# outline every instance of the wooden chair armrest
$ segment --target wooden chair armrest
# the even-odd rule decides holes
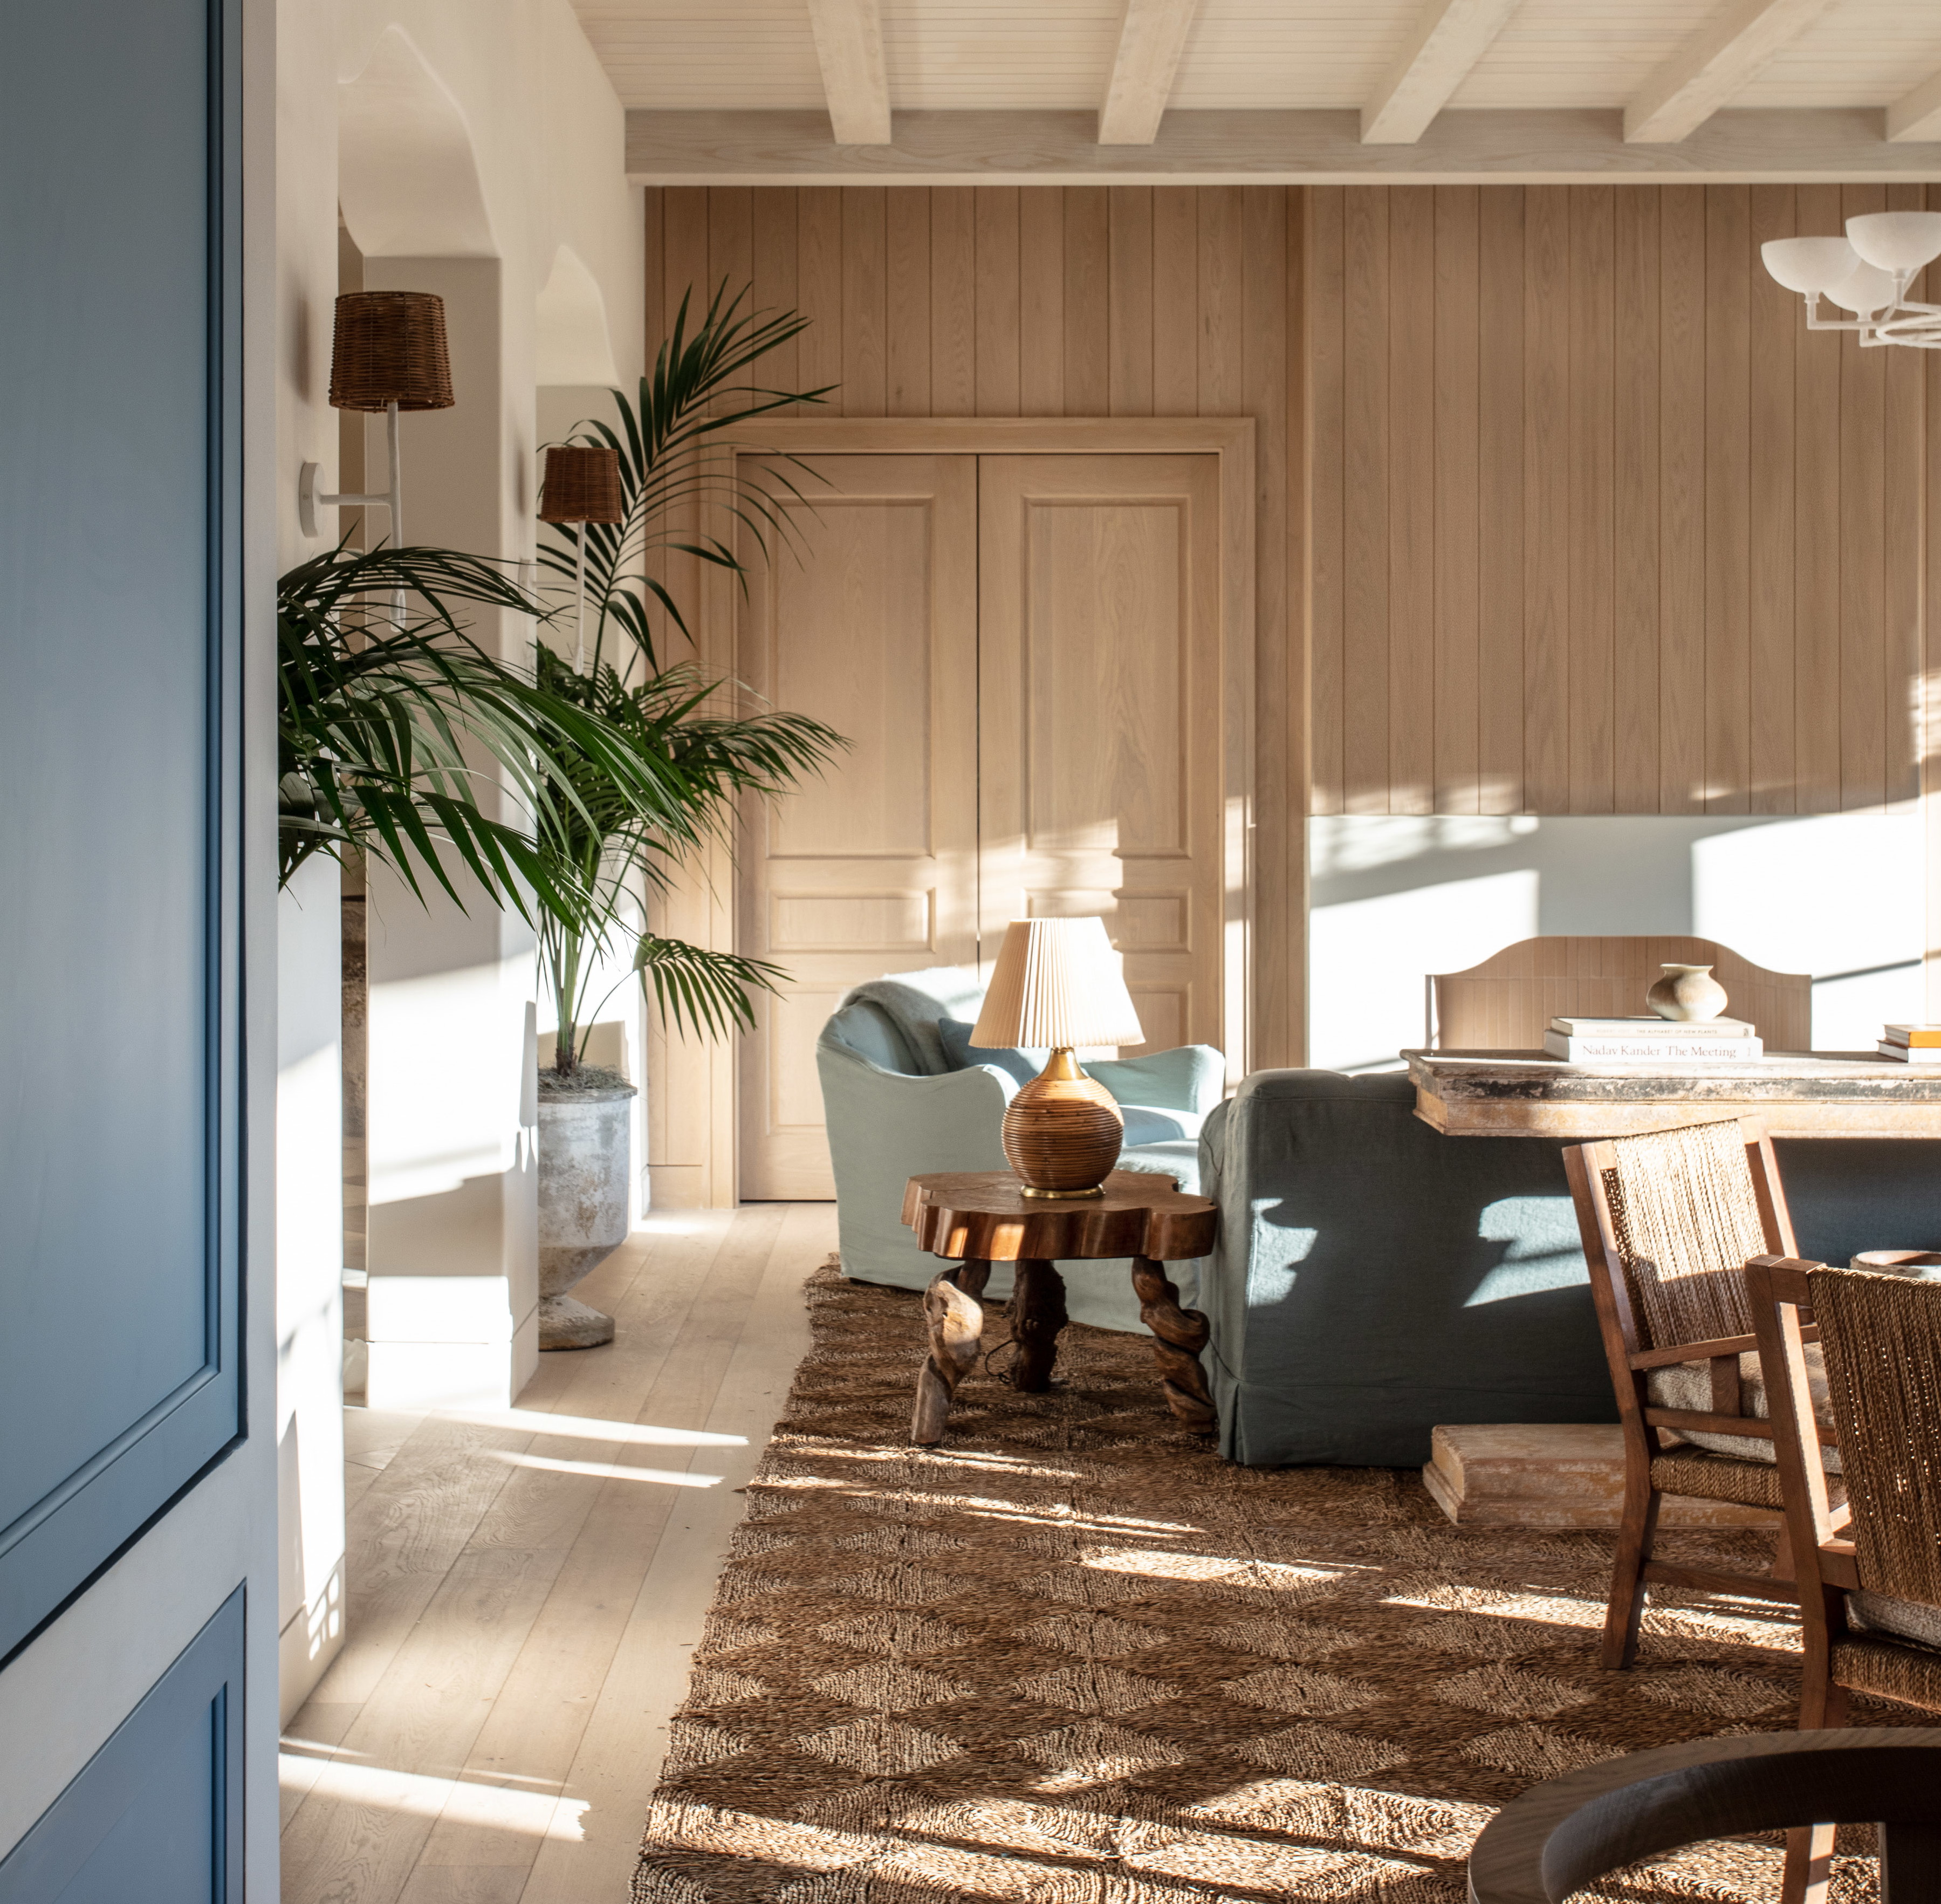
[[[1750,1334],[1735,1337],[1688,1343],[1632,1353],[1628,1359],[1633,1370],[1646,1370],[1702,1360],[1756,1349],[1757,1337]]]
[[[1823,1580],[1826,1585],[1851,1591],[1859,1591],[1860,1585],[1857,1572],[1856,1546],[1851,1539],[1836,1539],[1823,1542],[1818,1548],[1819,1570]]]
[[[1682,1432],[1703,1432],[1772,1440],[1774,1431],[1769,1420],[1737,1415],[1648,1407],[1643,1413],[1646,1425]]]
[[[1761,1255],[1748,1259],[1746,1269],[1759,1270],[1773,1300],[1811,1307],[1808,1272],[1827,1267],[1816,1261]]]

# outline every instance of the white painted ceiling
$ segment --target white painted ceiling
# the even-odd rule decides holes
[[[1097,108],[1113,66],[1126,0],[879,0],[882,41],[891,105],[894,109],[1065,110]],[[587,32],[626,105],[662,111],[819,109],[826,100],[807,0],[574,0]],[[1167,99],[1172,108],[1337,109],[1362,107],[1400,57],[1423,12],[1425,0],[1200,0]],[[1523,0],[1450,97],[1449,109],[1624,107],[1653,72],[1719,20],[1744,11],[1747,0]],[[1798,35],[1744,78],[1726,102],[1734,107],[1886,107],[1941,69],[1941,0],[1832,0]]]

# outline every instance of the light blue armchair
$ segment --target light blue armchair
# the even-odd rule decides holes
[[[906,1182],[911,1175],[935,1172],[1004,1169],[1001,1122],[1021,1079],[1003,1062],[955,1063],[946,1040],[962,1050],[965,1026],[977,1018],[983,989],[974,971],[942,967],[869,983],[848,992],[821,1032],[817,1056],[837,1194],[840,1250],[845,1273],[857,1281],[923,1289],[938,1271],[938,1261],[919,1249],[900,1219]],[[1224,1093],[1224,1062],[1218,1052],[1203,1046],[1085,1068],[1112,1090],[1126,1113],[1128,1141],[1118,1167],[1171,1175],[1188,1191],[1197,1189],[1200,1126]],[[1126,1261],[1060,1262],[1072,1320],[1097,1326],[1134,1331],[1142,1328]],[[1197,1263],[1169,1266],[1188,1307],[1197,1287]],[[988,1288],[994,1297],[1010,1294],[1011,1272],[997,1264]]]

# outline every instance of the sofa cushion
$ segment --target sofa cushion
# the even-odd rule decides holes
[[[842,1043],[882,1070],[905,1075],[920,1074],[919,1065],[896,1023],[881,1007],[870,1001],[859,1001],[842,1007],[830,1019],[827,1030]]]
[[[1221,1098],[1225,1059],[1215,1048],[1204,1044],[1182,1046],[1128,1059],[1099,1060],[1082,1065],[1087,1074],[1103,1084],[1122,1105],[1159,1108],[1194,1114],[1196,1120]],[[1185,1135],[1197,1135],[1200,1126],[1197,1120]]]
[[[1709,1363],[1698,1362],[1679,1364],[1650,1371],[1646,1379],[1647,1398],[1654,1406],[1694,1412],[1710,1413],[1712,1400]],[[1680,1441],[1713,1453],[1771,1465],[1777,1460],[1773,1441],[1767,1438],[1675,1430]],[[1741,1411],[1756,1419],[1768,1419],[1770,1410],[1758,1353],[1747,1350],[1738,1357]],[[1832,1432],[1829,1391],[1820,1343],[1812,1342],[1803,1346],[1814,1413],[1826,1431]],[[1842,1472],[1838,1449],[1823,1447],[1822,1459],[1827,1473]]]
[[[939,1019],[937,1027],[947,1062],[952,1069],[963,1069],[976,1064],[989,1065],[1007,1074],[1019,1085],[1029,1082],[1042,1071],[1049,1056],[1049,1051],[1033,1052],[1018,1048],[974,1047],[970,1041],[974,1024],[946,1016]]]
[[[1911,1641],[1930,1647],[1941,1649],[1941,1609],[1919,1602],[1903,1600],[1871,1591],[1859,1591],[1846,1594],[1846,1608],[1850,1623],[1857,1631]]]
[[[1119,1106],[1124,1123],[1123,1145],[1133,1147],[1197,1139],[1204,1119],[1199,1113],[1160,1106],[1121,1103]]]
[[[1173,1140],[1128,1147],[1121,1151],[1116,1169],[1149,1172],[1172,1177],[1181,1193],[1198,1194],[1200,1181],[1200,1146],[1196,1140]]]

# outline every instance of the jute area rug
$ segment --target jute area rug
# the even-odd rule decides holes
[[[1458,1904],[1469,1845],[1497,1805],[1545,1777],[1609,1756],[1713,1734],[1793,1726],[1797,1640],[1789,1621],[1755,1603],[1660,1595],[1637,1670],[1606,1674],[1595,1657],[1610,1554],[1608,1536],[1454,1529],[1407,1471],[1235,1467],[1175,1425],[1160,1398],[1144,1338],[1068,1328],[1053,1392],[1022,1396],[1002,1384],[1005,1328],[992,1305],[985,1365],[963,1387],[943,1445],[921,1450],[906,1439],[923,1331],[917,1295],[848,1284],[830,1265],[808,1285],[815,1334],[732,1542],[650,1817],[633,1895],[643,1904],[943,1904],[945,1900],[1130,1904],[1287,1899]],[[1776,1896],[1777,1847],[1750,1839],[1704,1846],[1606,1881],[1603,1894],[1629,1899]],[[1674,1537],[1676,1558],[1746,1570],[1762,1566],[1769,1536],[1731,1533]],[[1858,1899],[1873,1888],[1871,1860],[1842,1858],[1836,1894]],[[1855,1722],[1897,1723],[1888,1707]]]

